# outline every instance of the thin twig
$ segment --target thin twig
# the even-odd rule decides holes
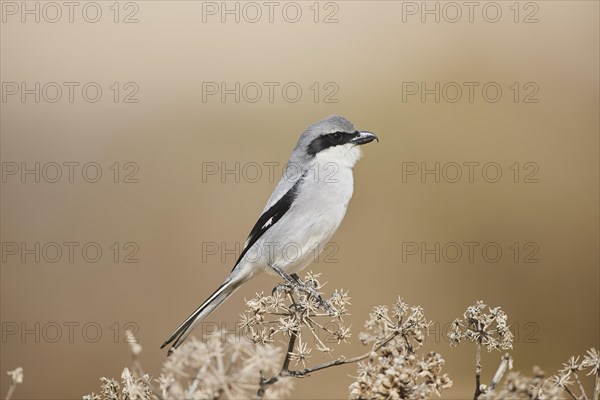
[[[589,400],[585,392],[585,390],[576,372],[574,371],[573,370],[573,374],[581,392],[581,394],[580,398],[584,400]]]
[[[6,400],[10,400],[15,390],[17,383],[13,380],[9,388],[5,398]]]
[[[284,360],[281,371],[284,372],[288,372],[289,370],[289,366],[291,359],[291,355],[293,352],[295,344],[295,342],[297,338],[297,333],[293,331],[292,331],[290,335],[290,340],[288,344],[288,348]]]
[[[575,396],[575,394],[566,386],[562,386],[567,393],[575,400],[578,400],[577,396]]]
[[[334,360],[312,367],[299,370],[294,370],[280,371],[280,373],[266,380],[262,380],[262,384],[265,386],[276,383],[280,378],[289,376],[299,378],[304,377],[314,372],[335,366],[355,363],[363,360],[369,357],[371,353],[379,351],[383,347],[400,334],[400,331],[395,331],[394,333],[378,344],[373,347],[370,351],[362,355],[347,359],[343,357],[340,357]]]
[[[259,388],[257,392],[257,400],[261,400],[264,398],[266,387],[263,369],[259,371],[260,376],[259,381]]]
[[[292,331],[288,345],[288,348],[283,362],[282,367],[278,375],[282,375],[283,372],[287,372],[289,369],[289,365],[297,336],[296,332]],[[274,383],[277,381],[270,382],[273,378],[268,380],[264,378],[264,374],[262,370],[260,372],[259,388],[257,394],[257,400],[263,400],[266,390],[266,386]],[[291,293],[287,292],[288,297],[289,296],[291,304],[291,308],[296,305],[295,300]]]
[[[297,377],[302,377],[316,371],[328,368],[333,366],[340,365],[349,364],[361,361],[367,358],[374,352],[378,351],[401,333],[400,331],[396,331],[380,343],[375,346],[368,352],[362,355],[352,358],[348,359],[341,357],[335,360],[325,363],[313,367],[295,371],[289,371],[290,375]]]
[[[510,365],[512,361],[512,359],[509,353],[506,353],[503,357],[497,370],[489,386],[490,391],[491,389],[492,391],[501,380],[506,370],[511,368]]]
[[[19,367],[14,370],[6,372],[11,378],[11,384],[8,390],[5,398],[6,400],[10,400],[12,397],[16,388],[17,384],[22,383],[23,381],[23,367]]]
[[[476,380],[476,387],[473,399],[477,400],[480,395],[482,394],[481,387],[481,374],[482,370],[481,359],[481,339],[478,339],[476,347],[476,376],[475,374]]]
[[[202,366],[204,367],[200,368],[194,380],[186,392],[185,397],[187,399],[192,399],[195,392],[199,384],[202,377],[205,373],[207,368],[207,366]]]

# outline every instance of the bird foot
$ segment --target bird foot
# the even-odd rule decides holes
[[[274,287],[271,295],[274,295],[277,291],[290,292],[294,290],[295,289],[294,285],[293,285],[289,283],[285,284],[279,284]]]
[[[273,290],[272,294],[279,290],[289,291],[293,290],[298,293],[301,291],[312,297],[316,300],[320,307],[324,309],[329,315],[336,315],[337,311],[332,307],[330,303],[323,299],[321,295],[315,287],[304,282],[299,278],[297,274],[288,275],[279,268],[273,268],[287,283],[277,285]]]
[[[335,315],[336,313],[335,309],[332,307],[330,303],[323,299],[321,295],[317,290],[310,286],[306,285],[304,287],[300,287],[300,290],[302,290],[316,299],[320,306],[322,308],[330,315]]]

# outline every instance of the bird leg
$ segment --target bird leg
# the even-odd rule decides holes
[[[280,268],[275,266],[271,266],[283,279],[287,283],[279,284],[274,288],[272,293],[278,290],[283,290],[298,289],[299,283],[297,279],[296,273],[294,278],[286,273]]]
[[[272,290],[272,296],[278,291],[282,291],[287,292],[291,291],[295,289],[295,286],[289,283],[283,283],[281,284],[277,284]]]
[[[288,275],[279,268],[272,267],[287,283],[282,284],[278,284],[274,287],[272,291],[272,296],[276,291],[281,290],[286,291],[297,290],[299,286],[304,285],[297,274],[295,273]]]

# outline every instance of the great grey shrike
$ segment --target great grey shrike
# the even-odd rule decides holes
[[[168,354],[181,345],[195,327],[240,287],[244,283],[259,273],[265,271],[272,272],[283,278],[288,285],[298,287],[304,285],[295,274],[310,264],[315,255],[319,254],[342,222],[353,193],[353,174],[352,169],[361,156],[360,146],[379,138],[371,132],[356,130],[351,122],[340,116],[330,116],[307,128],[302,134],[293,150],[284,175],[278,183],[258,220],[250,232],[243,249],[230,274],[222,285],[203,303],[170,335],[161,348],[172,343]]]

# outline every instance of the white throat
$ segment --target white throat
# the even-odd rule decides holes
[[[342,167],[353,168],[362,155],[362,152],[359,145],[351,144],[349,143],[344,145],[330,147],[318,153],[315,158],[315,162],[320,163],[332,163]]]

